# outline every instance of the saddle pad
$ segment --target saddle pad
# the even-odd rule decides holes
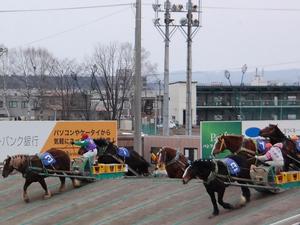
[[[47,153],[43,153],[40,157],[41,160],[43,165],[46,166],[52,165],[56,163],[56,161],[52,155],[50,153],[46,152]]]
[[[127,149],[123,147],[119,147],[117,151],[117,153],[119,156],[127,158],[130,157],[130,153],[129,153],[128,149]]]
[[[266,141],[264,140],[258,139],[256,140],[257,146],[257,150],[258,148],[259,153],[264,153],[266,150]]]
[[[300,140],[297,140],[295,143],[297,152],[300,152]]]
[[[222,160],[226,165],[229,171],[230,175],[236,176],[238,175],[240,171],[240,167],[239,166],[233,159],[229,158],[226,158]]]

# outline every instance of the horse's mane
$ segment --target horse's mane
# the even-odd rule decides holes
[[[100,138],[98,139],[94,139],[94,143],[95,142],[97,146],[101,147],[106,146],[111,144],[114,145],[114,141],[110,141],[104,138]]]
[[[287,136],[281,131],[277,125],[274,125],[270,124],[271,127],[271,125],[274,126],[277,133],[277,135],[278,135],[282,138],[288,139],[287,138]]]
[[[29,157],[30,159],[30,155],[20,154],[12,156],[11,155],[10,163],[14,168],[18,168],[22,167],[26,162],[27,164]]]

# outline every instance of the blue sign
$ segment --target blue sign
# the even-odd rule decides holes
[[[245,134],[249,137],[258,137],[260,132],[260,129],[256,127],[251,127],[247,129],[246,128]]]

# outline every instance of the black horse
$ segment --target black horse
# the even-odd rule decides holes
[[[45,191],[44,198],[50,198],[52,193],[48,189],[44,178],[48,176],[41,175],[37,174],[44,169],[48,169],[66,171],[70,171],[70,158],[68,154],[64,151],[58,149],[52,148],[45,152],[49,154],[46,159],[49,161],[53,160],[53,164],[47,166],[43,165],[42,161],[38,155],[21,155],[23,154],[12,156],[8,156],[4,161],[4,165],[2,175],[5,179],[14,169],[21,173],[25,179],[25,183],[23,187],[23,199],[25,202],[29,202],[29,198],[27,193],[27,189],[30,184],[34,182],[39,182]],[[59,190],[60,192],[65,190],[65,177],[59,177],[61,184]],[[74,187],[78,187],[80,184],[78,180],[71,178]],[[30,168],[39,168],[41,171],[36,171]],[[61,172],[57,174],[62,174]]]
[[[98,162],[101,163],[125,163],[128,165],[129,169],[128,173],[125,175],[133,176],[131,175],[136,175],[135,172],[139,175],[145,175],[145,176],[149,175],[149,169],[150,165],[143,157],[139,155],[136,151],[128,149],[127,156],[121,156],[119,153],[119,147],[112,142],[109,141],[105,139],[96,139],[94,140],[97,146],[98,150]]]
[[[215,196],[215,192],[217,193],[218,203],[226,209],[234,209],[234,206],[230,204],[223,201],[223,197],[227,186],[229,185],[223,182],[228,182],[235,179],[242,184],[248,183],[252,183],[250,176],[250,164],[244,156],[238,155],[232,155],[222,160],[202,160],[202,159],[194,161],[186,170],[182,178],[184,184],[187,184],[191,179],[196,178],[203,180],[204,185],[211,199],[213,206],[213,212],[212,216],[215,216],[219,214],[219,210]],[[244,205],[245,203],[250,201],[251,194],[249,188],[245,186],[241,186],[242,193],[240,205]]]

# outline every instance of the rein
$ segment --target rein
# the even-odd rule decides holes
[[[227,147],[225,142],[225,138],[223,137],[221,140],[221,145],[219,149],[221,152],[221,150],[224,144],[224,149],[228,148]]]
[[[167,163],[165,162],[166,167],[171,165],[175,163],[179,163],[180,164],[180,168],[184,171],[186,166],[184,163],[179,160],[180,156],[180,153],[177,149],[176,154],[176,156],[169,162]],[[166,162],[166,150],[164,153],[164,158]]]

